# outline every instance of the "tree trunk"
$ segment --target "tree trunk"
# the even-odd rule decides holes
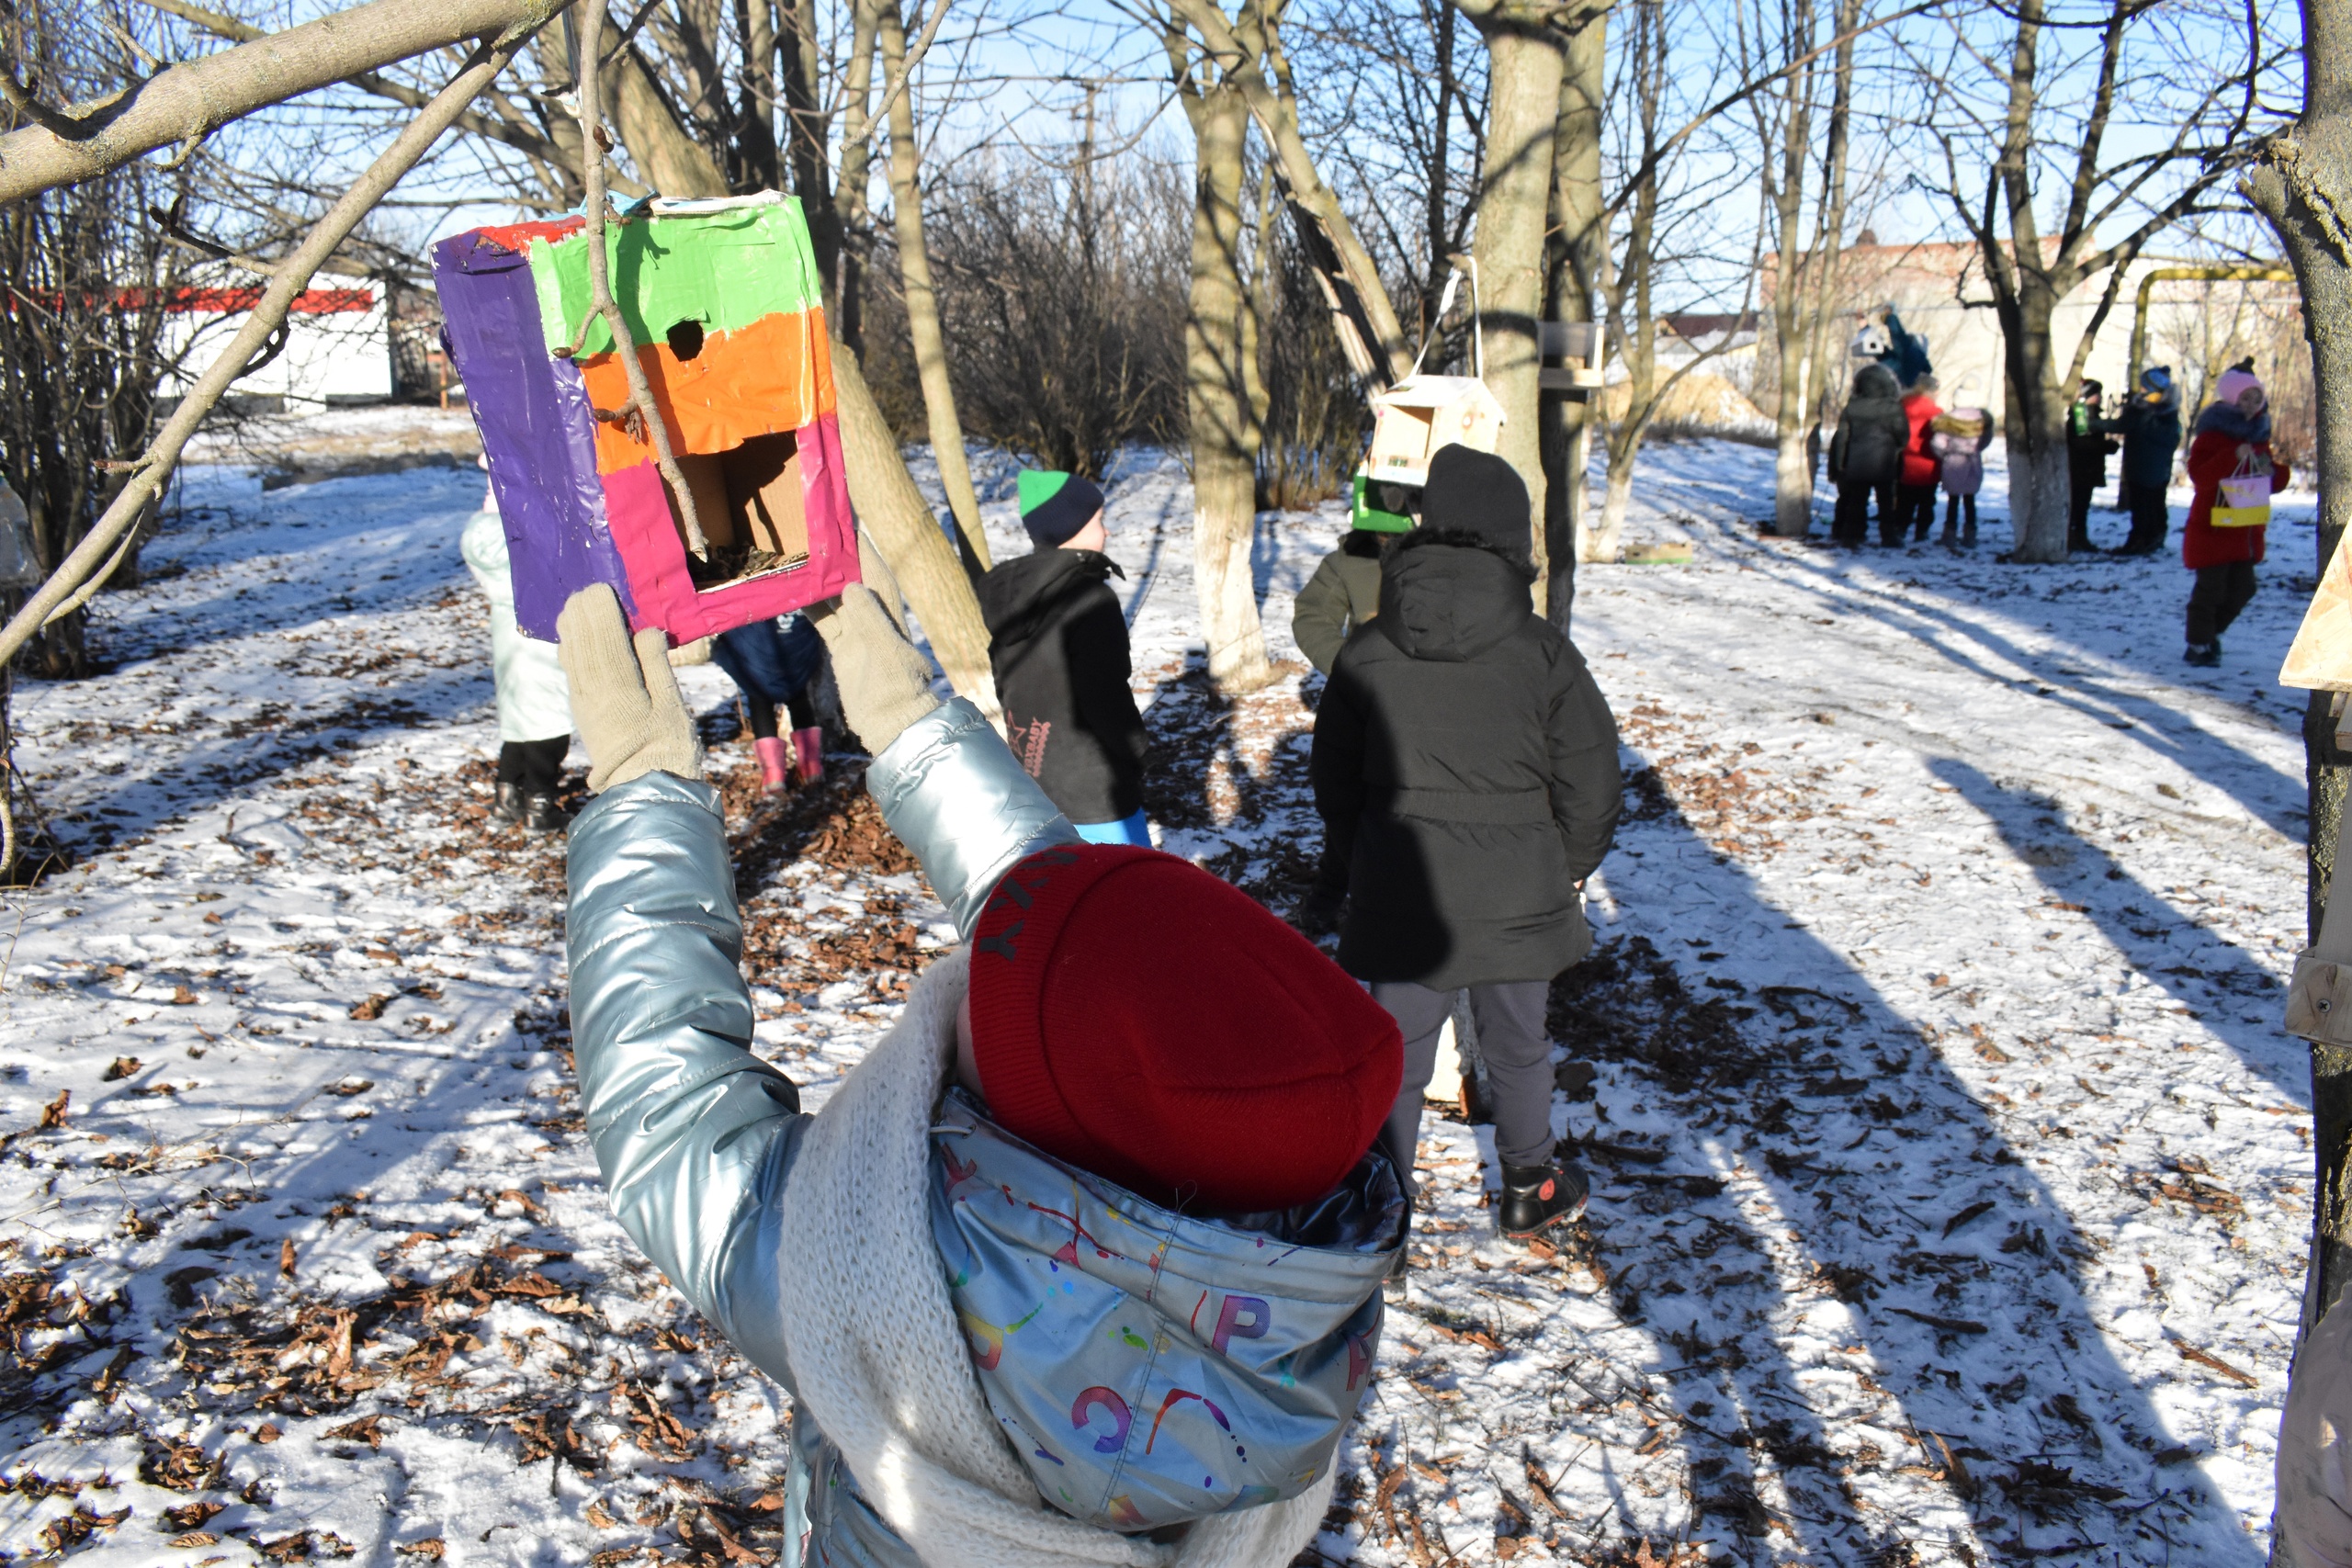
[[[1241,191],[1250,113],[1239,90],[1204,74],[1197,89],[1182,95],[1196,145],[1195,201],[1192,223],[1189,312],[1186,324],[1187,403],[1195,497],[1194,577],[1211,680],[1224,691],[1250,691],[1272,680],[1255,595],[1253,563],[1257,433],[1250,418],[1249,391],[1243,363],[1247,303],[1240,272]]]
[[[2318,562],[2324,570],[2352,515],[2352,240],[2340,215],[2352,210],[2352,0],[2303,0],[2304,109],[2290,134],[2278,139],[2246,183],[2254,203],[2274,227],[2297,275],[2312,352],[2317,408]],[[2312,1049],[2315,1180],[2314,1227],[2301,1319],[2306,1332],[2352,1280],[2352,1051],[2323,1046]],[[2307,917],[2315,942],[2335,865],[2335,842],[2352,775],[2352,758],[2335,746],[2327,693],[2312,693],[2305,724],[2309,803]]]
[[[774,132],[775,36],[770,0],[734,0],[736,28],[741,57],[738,63],[740,95],[736,108],[736,128],[732,142],[740,184],[750,189],[778,188],[782,175]]]
[[[1808,66],[1781,89],[1787,108],[1780,125],[1779,172],[1775,179],[1768,146],[1766,173],[1777,241],[1770,319],[1775,350],[1775,501],[1773,533],[1781,537],[1804,537],[1811,527],[1814,468],[1808,440],[1809,414],[1817,401],[1813,385],[1820,371],[1809,353],[1812,321],[1801,308],[1806,299],[1803,279],[1806,267],[1826,265],[1826,257],[1806,254],[1801,230],[1806,174],[1810,164],[1815,73]],[[1787,41],[1787,52],[1799,55],[1812,45],[1814,0],[1806,0]]]
[[[727,180],[708,152],[690,138],[633,51],[623,48],[612,62],[611,130],[629,152],[647,186],[662,196],[679,198],[718,197],[730,195]]]
[[[1546,276],[1545,232],[1553,185],[1554,149],[1562,104],[1563,51],[1554,38],[1498,16],[1482,20],[1489,58],[1488,117],[1485,164],[1473,249],[1481,297],[1486,384],[1503,408],[1498,451],[1529,484],[1533,518],[1548,519],[1547,487],[1541,450],[1538,331]]]
[[[1254,3],[1242,13],[1250,25],[1237,30],[1214,0],[1167,0],[1173,17],[1201,34],[1222,83],[1239,91],[1266,140],[1269,152],[1289,187],[1285,195],[1313,220],[1337,257],[1341,274],[1355,294],[1374,342],[1364,345],[1389,379],[1402,378],[1413,356],[1375,264],[1358,236],[1337,194],[1321,179],[1299,126],[1296,105],[1286,81],[1271,80],[1260,58],[1274,30]]]
[[[870,239],[867,200],[871,152],[873,72],[883,13],[892,9],[892,0],[860,0],[854,9],[851,54],[842,83],[842,134],[838,177],[833,186],[834,220],[840,244],[835,297],[839,336],[855,351],[863,354],[864,289]]]
[[[989,659],[989,637],[968,580],[903,462],[897,440],[876,403],[853,355],[836,339],[831,345],[841,435],[854,510],[888,562],[953,687],[994,717],[999,711]]]
[[[786,115],[786,162],[808,226],[819,276],[838,333],[841,225],[830,176],[830,118],[820,106],[821,69],[814,15],[815,0],[775,0],[779,55],[784,66],[781,93]]]
[[[2007,373],[2016,399],[2016,419],[2003,431],[2009,478],[2009,506],[2014,539],[2011,558],[2019,562],[2048,563],[2066,560],[2070,477],[2065,438],[2066,400],[2059,385],[2050,334],[2057,294],[2039,266],[2021,259],[2016,269],[2018,297],[2013,309],[2001,309]]]
[[[952,385],[923,225],[918,150],[913,125],[912,85],[897,93],[888,112],[890,143],[889,172],[896,238],[910,336],[926,412],[928,433],[949,509],[968,558],[983,572],[993,565],[981,525]],[[886,81],[896,81],[905,72],[906,42],[896,0],[886,0],[882,8],[880,47]]]
[[[1803,473],[1805,499],[1799,517],[1781,510],[1779,487],[1781,466],[1790,460],[1785,450],[1776,451],[1776,533],[1799,535],[1809,532],[1814,476],[1813,445],[1833,395],[1843,399],[1844,357],[1831,340],[1830,326],[1838,310],[1849,195],[1849,152],[1854,86],[1855,31],[1860,18],[1861,0],[1838,0],[1834,25],[1839,42],[1834,53],[1832,100],[1826,132],[1826,157],[1811,264],[1802,275],[1805,374],[1803,403],[1798,410],[1797,464]]]
[[[1600,161],[1601,107],[1607,89],[1607,10],[1600,10],[1571,35],[1566,47],[1552,161],[1552,237],[1547,249],[1546,320],[1589,322],[1605,237]],[[1589,398],[1555,393],[1543,397],[1539,410],[1544,498],[1538,540],[1545,616],[1565,634],[1570,626],[1586,485],[1587,450],[1591,407]]]

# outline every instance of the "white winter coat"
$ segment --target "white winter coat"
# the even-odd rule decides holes
[[[566,682],[555,644],[528,637],[516,627],[507,542],[499,512],[488,508],[471,516],[461,536],[460,554],[491,606],[492,641],[501,742],[541,740],[571,734],[573,728]]]

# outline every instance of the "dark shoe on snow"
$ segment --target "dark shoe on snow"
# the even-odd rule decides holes
[[[522,821],[526,810],[524,795],[519,785],[512,783],[499,783],[496,786],[495,802],[490,812],[491,821],[499,824],[509,824]]]
[[[561,831],[568,828],[571,818],[558,807],[553,795],[541,794],[528,796],[525,799],[521,825],[530,831],[545,833]]]
[[[1555,1164],[1523,1167],[1506,1164],[1503,1168],[1502,1195],[1498,1210],[1498,1227],[1505,1239],[1526,1240],[1552,1226],[1575,1220],[1584,1213],[1589,1196],[1589,1180],[1574,1167]]]
[[[2222,646],[2219,640],[2207,643],[2189,643],[2184,656],[2189,665],[2201,667],[2218,667],[2222,662]]]
[[[1322,938],[1338,931],[1343,895],[1316,886],[1301,897],[1292,913],[1290,922],[1295,928],[1311,938]]]

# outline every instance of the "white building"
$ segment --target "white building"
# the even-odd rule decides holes
[[[390,400],[394,391],[390,340],[383,287],[376,281],[337,278],[332,287],[312,287],[299,297],[288,316],[284,346],[272,359],[233,384],[230,395],[241,407],[256,412],[311,412],[331,406]],[[260,286],[183,289],[167,307],[159,352],[179,370],[166,377],[159,391],[166,400],[183,394],[246,321],[262,291]]]

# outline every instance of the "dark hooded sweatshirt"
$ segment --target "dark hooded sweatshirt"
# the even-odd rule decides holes
[[[1043,548],[998,565],[979,581],[978,597],[989,631],[992,671],[1012,752],[1072,823],[1093,824],[1122,820],[1141,808],[1146,732],[1128,684],[1131,668],[1127,626],[1107,578],[1119,570],[1107,556],[1093,551]]]
[[[1622,788],[1614,720],[1576,648],[1530,608],[1530,570],[1470,535],[1422,529],[1403,536],[1384,563],[1379,616],[1351,635],[1335,663],[1317,717],[1309,771],[1330,854],[1350,869],[1339,963],[1364,981],[1410,980],[1436,988],[1550,978],[1583,956],[1591,943],[1575,885],[1598,866],[1611,843]]]

